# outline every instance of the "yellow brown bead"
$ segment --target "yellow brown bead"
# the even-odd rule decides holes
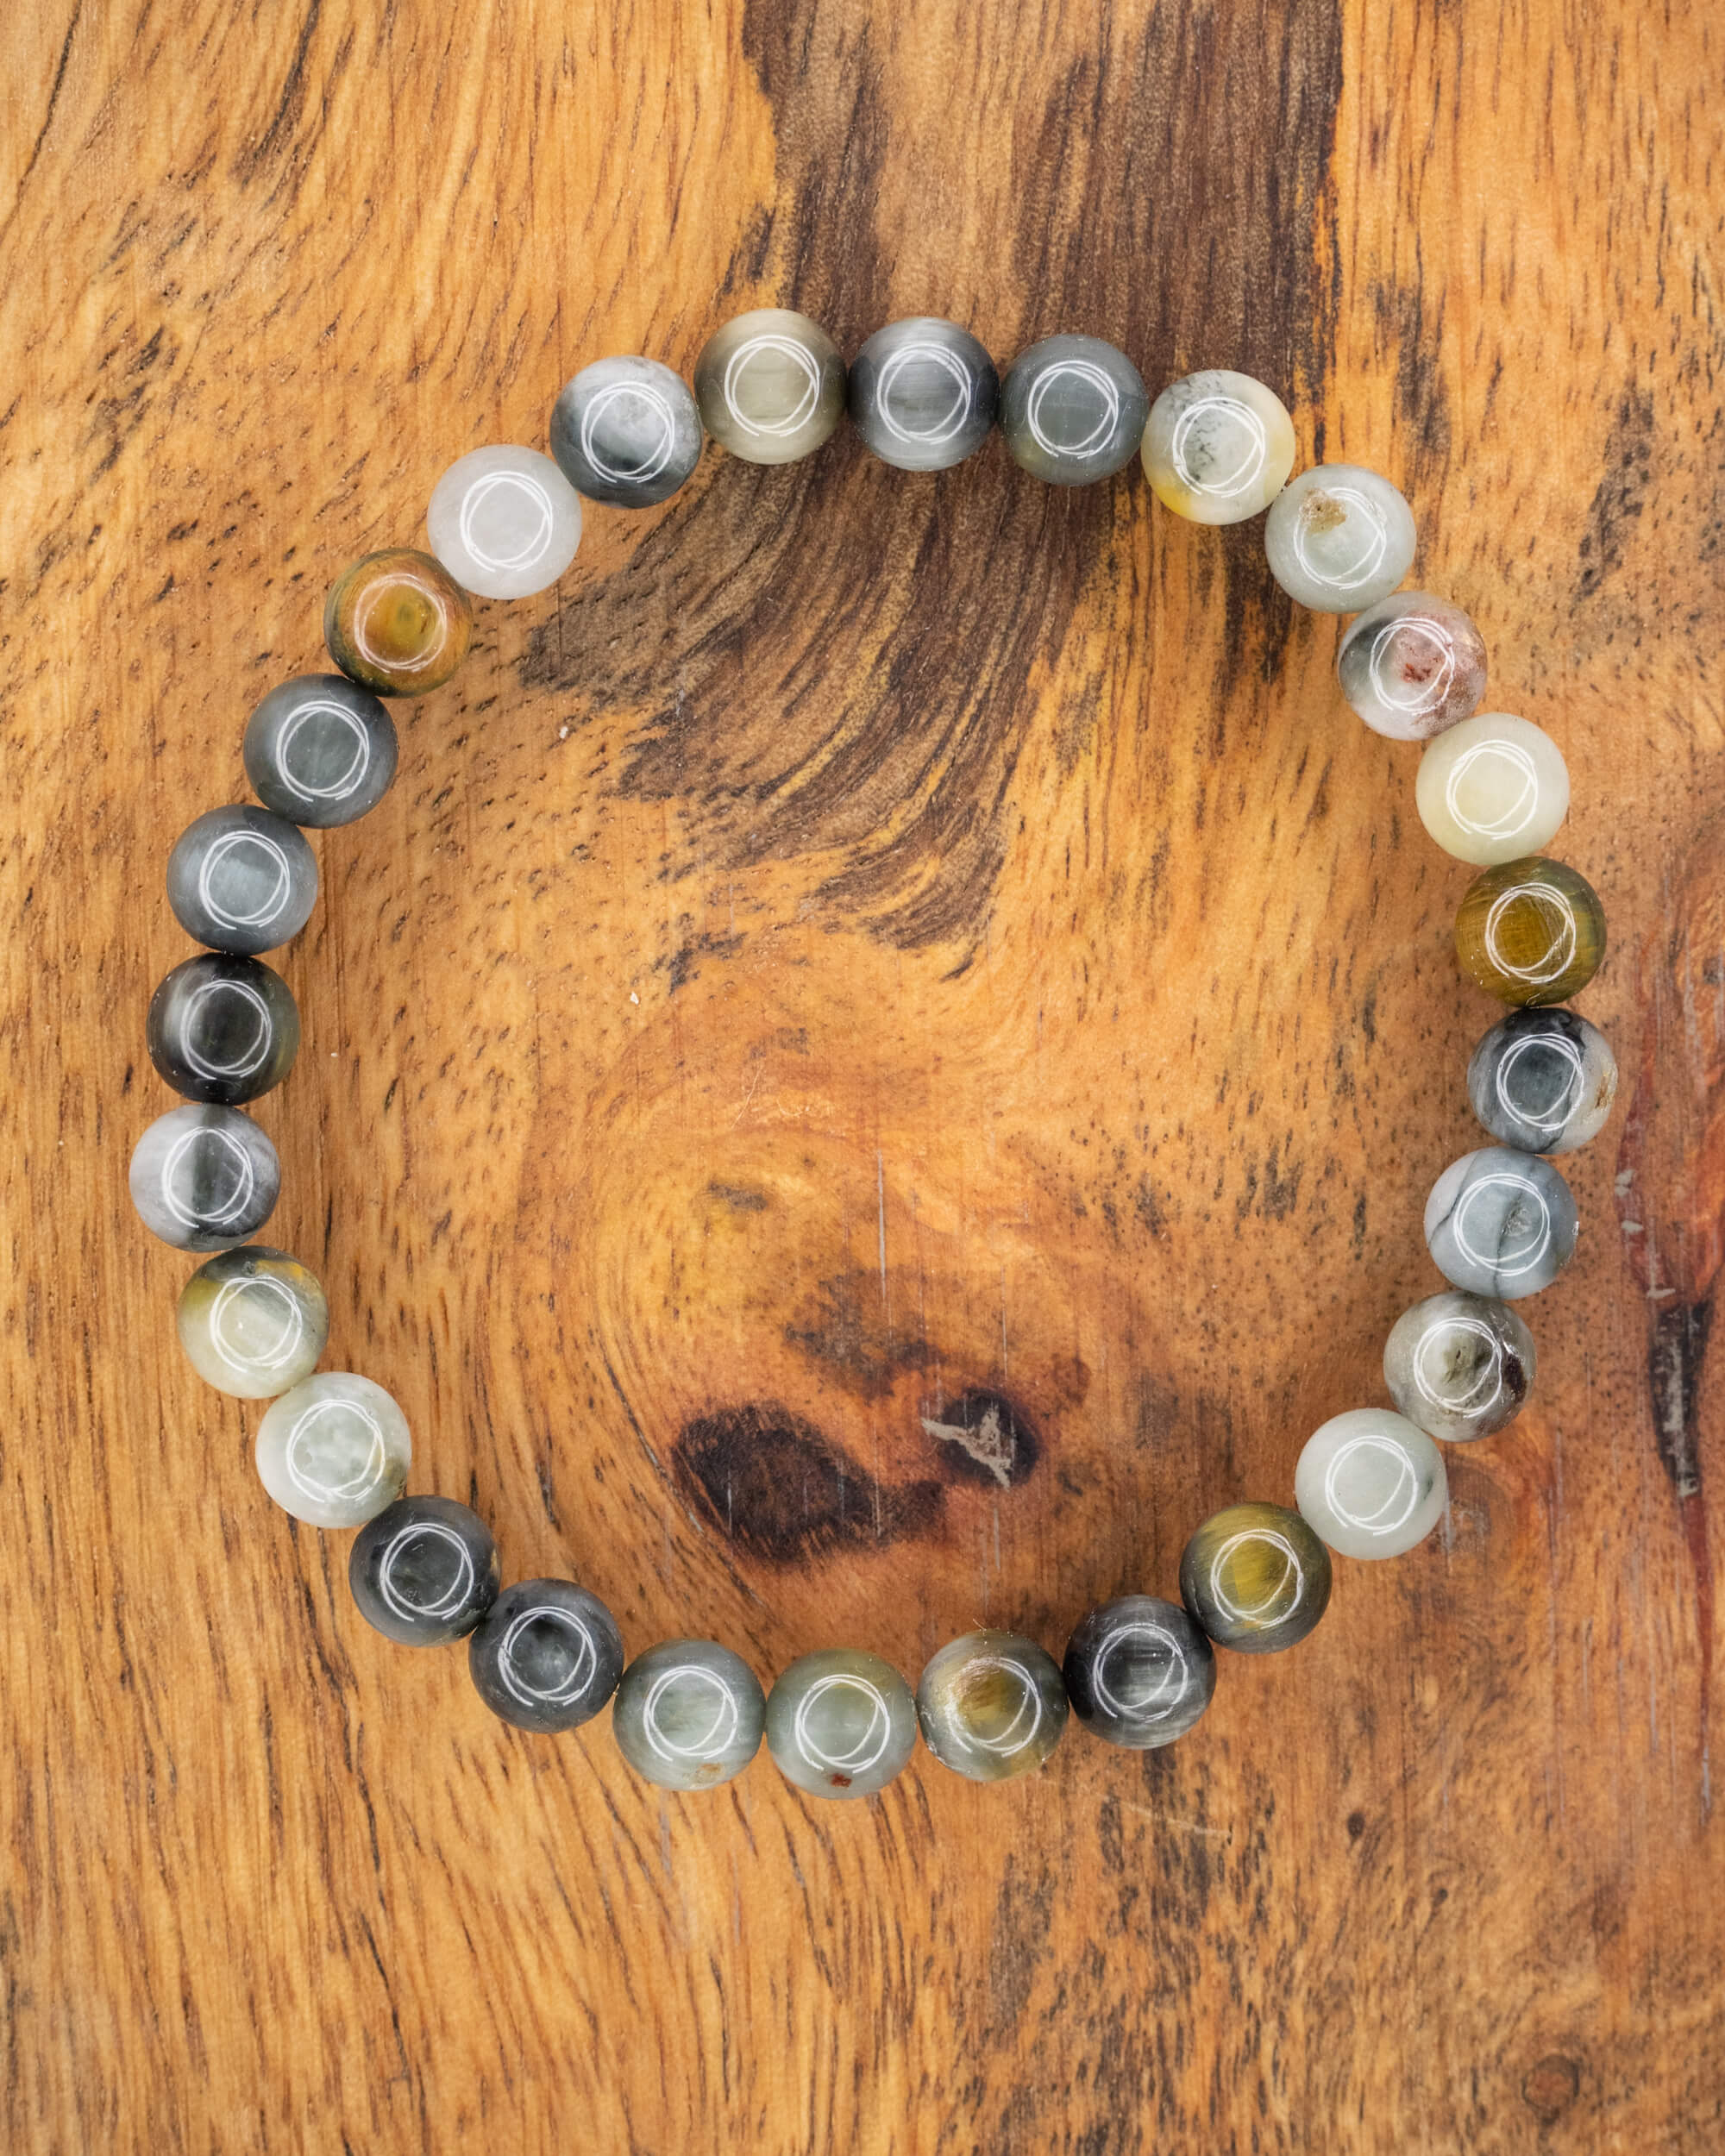
[[[434,689],[449,680],[467,654],[474,620],[467,597],[437,561],[421,552],[400,548],[367,555],[349,567],[333,586],[326,603],[324,632],[329,655],[348,677],[382,695],[417,695]]]
[[[1185,1547],[1180,1568],[1181,1599],[1213,1642],[1246,1653],[1272,1652],[1295,1645],[1314,1628],[1327,1607],[1333,1579],[1329,1552],[1300,1513],[1265,1502],[1245,1502],[1225,1508],[1205,1520]]]
[[[1603,911],[1596,893],[1584,878],[1565,864],[1535,856],[1486,869],[1468,887],[1454,924],[1457,954],[1465,970],[1478,985],[1505,1002],[1520,1006],[1554,1005],[1565,1001],[1591,979],[1605,956],[1606,933]]]

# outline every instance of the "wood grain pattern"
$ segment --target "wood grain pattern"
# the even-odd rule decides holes
[[[1364,1],[894,9],[723,0],[708,8],[27,0],[7,16],[0,173],[0,730],[16,802],[3,839],[5,1223],[3,2145],[17,2151],[541,2148],[1220,2156],[1308,2149],[1697,2156],[1725,2139],[1725,1929],[1709,1749],[1722,1389],[1708,1350],[1725,1219],[1725,774],[1721,33],[1705,8],[1371,6]],[[164,1099],[141,1050],[148,990],[180,956],[160,863],[191,812],[241,794],[240,723],[272,680],[317,663],[322,594],[354,554],[415,539],[436,473],[478,443],[540,440],[555,389],[586,358],[640,349],[683,368],[729,313],[782,302],[824,320],[847,351],[894,314],[950,312],[1000,355],[1058,328],[1116,338],[1156,385],[1197,363],[1249,367],[1289,396],[1308,454],[1347,455],[1401,477],[1421,523],[1421,573],[1481,621],[1498,702],[1546,724],[1570,756],[1577,805],[1557,848],[1602,889],[1615,948],[1583,1006],[1613,1036],[1634,1099],[1573,1169],[1584,1257],[1535,1307],[1539,1393],[1512,1432],[1451,1458],[1446,1527],[1394,1566],[1341,1566],[1331,1616],[1293,1656],[1227,1661],[1201,1729],[1141,1763],[1075,1736],[1028,1784],[976,1789],[922,1759],[882,1801],[833,1814],[791,1796],[764,1762],[708,1800],[649,1800],[597,1726],[561,1742],[501,1730],[471,1695],[460,1655],[411,1656],[366,1633],[347,1600],[346,1539],[289,1528],[250,1470],[251,1412],[203,1390],[173,1347],[179,1262],[130,1217],[125,1155]],[[467,668],[405,718],[397,787],[364,825],[319,839],[326,900],[285,966],[307,1021],[299,1068],[261,1112],[287,1169],[273,1238],[319,1269],[336,1311],[331,1359],[389,1384],[416,1430],[416,1482],[478,1504],[517,1576],[573,1570],[612,1605],[633,1647],[678,1629],[727,1639],[768,1673],[817,1643],[867,1643],[906,1667],[982,1620],[1048,1643],[1107,1593],[1171,1590],[1186,1532],[1224,1501],[1286,1495],[1304,1434],[1378,1389],[1383,1335],[1432,1279],[1417,1231],[1425,1189],[1471,1135],[1461,1073],[1493,1011],[1458,978],[1446,937],[1466,871],[1434,854],[1413,816],[1414,759],[1361,730],[1333,690],[1333,623],[1291,611],[1265,576],[1256,530],[1201,532],[1153,511],[1140,475],[1060,495],[988,450],[938,478],[887,473],[844,432],[807,466],[759,472],[712,454],[682,495],[641,518],[599,511],[557,595],[481,615]],[[1005,1482],[977,1461],[989,1413],[1013,1439]]]

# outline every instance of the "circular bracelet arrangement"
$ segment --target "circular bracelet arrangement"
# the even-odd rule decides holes
[[[245,726],[243,763],[259,802],[202,814],[172,847],[166,887],[177,920],[204,950],[169,972],[150,1002],[147,1041],[157,1072],[188,1101],[151,1124],[131,1156],[130,1191],[147,1227],[179,1250],[217,1253],[190,1277],[179,1300],[178,1333],[196,1370],[226,1395],[270,1402],[256,1431],[256,1465],[269,1495],[299,1521],[357,1532],[348,1576],[361,1615],[394,1641],[432,1646],[467,1638],[474,1684],[503,1720],[538,1733],[575,1727],[615,1695],[614,1736],[635,1771],[671,1789],[718,1785],[745,1767],[762,1739],[787,1780],[819,1796],[865,1796],[893,1780],[922,1735],[942,1764],[976,1780],[1007,1779],[1044,1761],[1072,1713],[1117,1746],[1155,1748],[1190,1730],[1214,1691],[1214,1645],[1255,1654],[1288,1648],[1313,1631],[1329,1601],[1333,1558],[1396,1556],[1432,1531],[1448,1501],[1440,1447],[1501,1431],[1529,1394],[1534,1342],[1512,1302],[1550,1283],[1575,1250],[1577,1208],[1550,1159],[1590,1140],[1609,1115],[1617,1075],[1606,1039],[1560,1003],[1588,982],[1604,955],[1603,910],[1583,876],[1540,854],[1567,812],[1568,774],[1557,746],[1522,718],[1481,711],[1486,652],[1475,624],[1452,602],[1401,586],[1416,550],[1410,507],[1384,477],[1342,463],[1293,473],[1296,441],[1288,411],[1263,383],[1232,371],[1195,373],[1151,398],[1128,358],[1097,339],[1059,335],[1028,348],[1001,378],[975,337],[942,319],[906,319],[871,335],[848,371],[831,338],[800,314],[766,309],[728,323],[700,353],[693,383],[643,357],[600,360],[563,388],[550,418],[551,456],[514,446],[478,448],[442,475],[427,510],[430,549],[377,552],[348,567],[328,596],[324,636],[339,673],[290,679],[265,694]],[[397,736],[383,697],[434,690],[459,667],[472,631],[471,599],[521,599],[555,583],[577,552],[584,498],[627,509],[663,502],[692,475],[707,434],[739,459],[783,464],[818,448],[846,412],[872,452],[903,470],[943,470],[971,454],[997,422],[1018,464],[1057,486],[1106,479],[1138,454],[1163,505],[1202,524],[1230,524],[1265,511],[1268,567],[1295,602],[1355,618],[1340,639],[1337,671],[1346,700],[1380,735],[1426,743],[1415,785],[1419,815],[1440,847],[1480,869],[1460,903],[1454,940],[1465,972],[1514,1009],[1481,1039],[1466,1072],[1471,1103],[1493,1143],[1452,1163],[1431,1189],[1424,1234],[1448,1287],[1400,1316],[1383,1358],[1394,1408],[1361,1407],[1327,1420],[1299,1455],[1292,1507],[1240,1502],[1202,1522],[1182,1555],[1178,1602],[1130,1593],[1082,1617],[1058,1665],[1040,1644],[994,1630],[969,1633],[936,1652],[916,1688],[873,1653],[833,1647],[802,1656],[765,1693],[745,1662],[719,1644],[677,1639],[650,1646],[626,1666],[619,1627],[599,1598],[568,1579],[502,1583],[494,1540],[473,1509],[440,1496],[406,1496],[410,1430],[394,1399],[367,1376],[316,1370],[329,1331],[324,1291],[305,1266],[253,1238],[272,1213],[280,1180],[273,1146],[241,1106],[282,1081],[294,1060],[300,1025],[291,990],[258,956],[293,937],[310,916],[319,872],[304,830],[348,824],[379,802],[395,771]]]

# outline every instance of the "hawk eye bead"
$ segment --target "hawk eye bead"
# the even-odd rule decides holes
[[[538,1733],[555,1733],[580,1726],[599,1712],[617,1688],[624,1661],[623,1638],[610,1611],[598,1598],[573,1582],[538,1578],[504,1589],[469,1638],[469,1665],[472,1679],[483,1701],[500,1720]]]
[[[361,1526],[402,1495],[411,1458],[409,1424],[398,1404],[382,1387],[354,1373],[334,1371],[312,1375],[275,1400],[261,1419],[255,1442],[255,1467],[268,1495],[293,1517],[318,1528],[338,1529]]]
[[[980,342],[959,326],[940,318],[911,317],[886,326],[868,338],[851,366],[848,404],[852,421],[868,447],[887,463],[908,471],[935,471],[956,466],[981,447],[994,423],[999,403],[999,379],[994,364]]]
[[[1009,453],[1022,469],[1051,484],[1076,486],[1107,478],[1127,465],[1140,444],[1151,406],[1142,378],[1125,354],[1100,339],[1060,334],[1031,346],[1014,360],[1001,383],[1000,424]]]
[[[765,1699],[757,1679],[738,1655],[715,1642],[675,1639],[652,1645],[624,1670],[613,1707],[612,1733],[626,1760],[643,1778],[659,1787],[690,1792],[718,1786],[743,1771],[758,1751],[764,1727]]]
[[[852,1799],[876,1794],[895,1777],[913,1755],[918,1730],[917,1708],[909,1687],[899,1672],[880,1657],[861,1650],[830,1649],[813,1651],[798,1659],[775,1682],[767,1701],[765,1727],[767,1746],[783,1777],[806,1793],[824,1798]]]
[[[285,1393],[312,1374],[328,1341],[329,1313],[324,1291],[314,1274],[285,1253],[261,1244],[249,1244],[216,1256],[193,1273],[179,1294],[176,1328],[183,1350],[200,1377],[223,1394],[243,1399],[267,1399]]]
[[[257,956],[287,942],[304,926],[316,902],[319,878],[316,856],[298,827],[267,809],[235,805],[206,812],[187,827],[172,849],[166,874],[169,904],[180,924],[195,941],[231,956]]]
[[[176,1108],[155,1119],[141,1135],[130,1158],[129,1188],[138,1215],[152,1233],[175,1248],[198,1252],[221,1250],[248,1242],[270,1217],[279,1192],[279,1167],[275,1150],[263,1130],[237,1108],[200,1105]]]
[[[1327,1420],[1307,1440],[1296,1466],[1295,1485],[1299,1512],[1333,1551],[1358,1560],[1402,1555],[1425,1539],[1442,1516],[1447,1501],[1446,1476],[1441,1456],[1429,1434],[1407,1418],[1388,1409],[1349,1410]]]
[[[501,1584],[498,1550],[487,1526],[470,1507],[439,1495],[399,1497],[361,1526],[350,1551],[348,1573],[351,1593],[363,1618],[386,1638],[407,1645],[441,1645],[468,1635],[495,1601]]]
[[[1573,1257],[1578,1236],[1578,1215],[1572,1194],[1560,1173],[1538,1156],[1501,1147],[1488,1147],[1469,1153],[1450,1165],[1434,1183],[1425,1210],[1424,1226],[1428,1249],[1441,1274],[1456,1287],[1478,1295],[1514,1300],[1549,1286]]]
[[[242,752],[248,781],[267,808],[300,827],[334,828],[353,822],[376,805],[391,784],[398,759],[396,730],[387,707],[371,692],[340,674],[299,676],[275,686],[254,707],[244,733]]]
[[[1615,1056],[1604,1036],[1580,1015],[1559,1007],[1529,1007],[1511,1012],[1481,1039],[1469,1063],[1467,1082],[1471,1103],[1479,1121],[1498,1143],[1536,1154],[1558,1155],[1577,1150],[1596,1136],[1610,1115],[1618,1084]]]
[[[1094,1733],[1124,1749],[1148,1750],[1172,1743],[1195,1725],[1214,1694],[1216,1661],[1208,1636],[1185,1609],[1153,1597],[1127,1595],[1091,1610],[1075,1629],[1066,1650],[1062,1673],[1072,1710]]]
[[[581,370],[561,392],[554,406],[549,429],[551,454],[576,492],[588,499],[632,510],[657,505],[680,489],[696,469],[704,443],[699,413],[688,385],[671,368],[643,357],[619,356],[599,360]]]
[[[1327,463],[1302,473],[1285,487],[1270,505],[1264,532],[1265,553],[1271,573],[1293,600],[1314,611],[1339,613],[1365,609],[1393,592],[1411,569],[1417,535],[1411,511],[1402,493],[1386,479],[1363,467]]]
[[[1521,1006],[1563,1003],[1585,986],[1603,960],[1606,944],[1605,918],[1597,895],[1585,879],[1565,864],[1536,856],[1486,869],[1470,884],[1458,912],[1454,932],[1458,956],[1465,970],[1476,983],[1503,1001]]]
[[[466,594],[434,556],[412,549],[397,548],[364,556],[344,571],[328,593],[324,620],[325,645],[336,664],[348,678],[381,695],[420,695],[442,686],[454,675],[467,654],[473,627],[472,610]]]
[[[1470,617],[1451,602],[1425,592],[1395,592],[1359,615],[1340,640],[1336,670],[1343,695],[1358,717],[1374,730],[1391,739],[1427,741],[1471,717],[1484,693],[1488,659],[1484,640]]]
[[[762,309],[733,318],[715,333],[699,355],[694,375],[695,397],[706,432],[731,454],[755,465],[781,465],[804,458],[827,441],[844,413],[847,372],[837,347],[825,331],[806,317],[788,310]]]
[[[239,1106],[270,1090],[287,1075],[301,1038],[298,1008],[284,980],[258,959],[207,952],[184,962],[167,975],[154,993],[147,1015],[146,1040],[152,1063],[164,1081],[186,1099],[208,1104]]]
[[[574,559],[581,533],[581,510],[576,492],[551,458],[532,448],[502,445],[480,448],[464,455],[446,469],[434,488],[427,511],[427,530],[433,555],[462,589],[486,600],[509,600],[533,595],[556,582]]]
[[[1070,1707],[1057,1664],[1037,1642],[1000,1631],[981,1630],[959,1637],[938,1651],[925,1668],[916,1694],[917,1714],[928,1749],[942,1764],[973,1781],[991,1782],[1010,1779],[1044,1764],[1065,1727]]]
[[[1534,1382],[1537,1359],[1533,1336],[1518,1313],[1501,1300],[1450,1289],[1425,1299],[1402,1314],[1387,1338],[1383,1357],[1384,1379],[1400,1412],[1434,1438],[1465,1443],[1490,1435],[1508,1426],[1526,1401]]]
[[[1416,780],[1416,806],[1427,831],[1436,843],[1458,858],[1479,866],[1522,859],[1551,841],[1568,812],[1570,791],[1566,764],[1556,744],[1536,725],[1515,715],[1496,712],[1478,714],[1451,728],[1424,751]]]
[[[1141,443],[1142,462],[1153,493],[1166,509],[1186,519],[1208,526],[1241,522],[1267,508],[1285,487],[1297,452],[1293,422],[1281,401],[1265,384],[1233,370],[1202,370],[1181,379],[1162,391],[1151,406]]]
[[[1315,1627],[1327,1606],[1332,1588],[1332,1565],[1327,1547],[1301,1513],[1260,1501],[1228,1507],[1206,1519],[1187,1544],[1180,1566],[1181,1595],[1187,1608],[1214,1644],[1253,1654],[1282,1651],[1300,1642]]]

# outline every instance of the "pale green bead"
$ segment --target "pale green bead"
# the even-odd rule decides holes
[[[207,1382],[229,1395],[250,1399],[273,1398],[290,1389],[312,1373],[328,1340],[329,1313],[323,1290],[313,1274],[288,1255],[266,1246],[251,1244],[223,1253],[199,1268],[185,1284],[177,1308],[178,1337],[190,1361]]]
[[[895,1778],[913,1753],[918,1730],[916,1706],[909,1688],[899,1672],[876,1655],[857,1650],[829,1649],[804,1655],[780,1677],[768,1698],[765,1733],[769,1752],[786,1778],[812,1796],[846,1799],[874,1795]]]
[[[392,1397],[373,1382],[351,1373],[330,1372],[312,1376],[274,1401],[260,1423],[255,1448],[257,1470],[271,1497],[293,1516],[315,1526],[336,1529],[361,1526],[402,1495],[411,1459],[408,1422]]]
[[[612,1729],[617,1743],[631,1767],[656,1785],[687,1792],[716,1787],[746,1768],[758,1749],[764,1727],[765,1702],[760,1684],[746,1664],[731,1650],[711,1641],[675,1639],[647,1648],[625,1670],[614,1699]]]
[[[1422,1541],[1443,1515],[1447,1501],[1446,1476],[1441,1455],[1431,1437],[1406,1417],[1385,1407],[1348,1411],[1330,1419],[1308,1438],[1295,1467],[1295,1489],[1299,1514],[1332,1550],[1354,1559],[1399,1556]]]

